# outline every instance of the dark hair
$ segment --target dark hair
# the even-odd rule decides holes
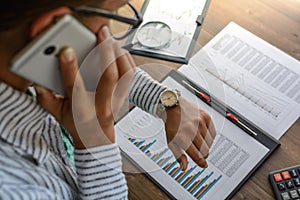
[[[94,5],[96,4],[99,5],[105,0],[97,0],[99,1],[91,0],[6,0],[1,2],[0,13],[0,30],[4,30],[18,25],[27,21],[43,13],[60,6],[68,6],[72,5],[73,6],[85,4]]]

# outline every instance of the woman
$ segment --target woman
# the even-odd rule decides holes
[[[125,177],[121,170],[121,158],[119,150],[114,140],[114,112],[117,112],[128,94],[130,102],[140,107],[154,115],[164,119],[169,146],[180,163],[183,170],[187,169],[187,159],[185,152],[201,167],[207,167],[206,159],[215,135],[214,127],[208,114],[181,97],[175,105],[161,114],[157,112],[160,102],[159,95],[169,89],[151,79],[145,72],[137,68],[128,52],[116,57],[120,49],[112,38],[108,26],[109,19],[97,16],[87,16],[72,12],[67,6],[87,5],[91,7],[104,9],[112,13],[127,3],[126,1],[107,0],[99,1],[46,0],[42,1],[30,0],[12,0],[2,2],[0,38],[0,53],[1,57],[0,66],[0,144],[0,177],[1,181],[0,194],[2,199],[99,199],[127,199],[127,189]],[[57,96],[47,89],[36,85],[37,101],[25,93],[31,84],[28,80],[16,75],[9,70],[9,63],[12,57],[32,39],[49,26],[58,17],[66,14],[74,14],[87,27],[96,34],[98,42],[106,47],[101,56],[108,57],[115,56],[115,61],[110,64],[102,75],[95,92],[95,103],[91,99],[80,76],[77,76],[78,68],[76,56],[71,46],[61,51],[58,57],[64,85],[67,93],[66,97]],[[74,146],[75,170],[64,148],[70,142],[60,135],[66,130],[69,132]],[[118,98],[114,98],[114,91],[115,87],[119,91]],[[127,81],[118,84],[124,75]],[[152,99],[146,102],[142,99]]]

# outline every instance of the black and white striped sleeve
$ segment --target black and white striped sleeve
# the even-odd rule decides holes
[[[159,101],[159,97],[160,93],[168,88],[155,80],[148,74],[140,68],[136,68],[136,69],[129,91],[129,96],[128,94],[129,102],[131,103],[145,111],[155,116],[157,116],[156,112]]]
[[[74,154],[75,156],[75,163],[77,171],[80,194],[82,199],[127,199],[128,194],[128,190],[125,177],[122,171],[122,167],[121,156],[120,151],[117,144],[112,144],[81,150],[75,150]]]

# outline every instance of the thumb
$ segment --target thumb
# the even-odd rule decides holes
[[[43,87],[39,86],[34,86],[35,90],[37,94],[37,101],[40,105],[42,107],[50,113],[56,118],[58,122],[61,122],[61,113],[60,115],[62,108],[61,110],[63,103],[63,97],[60,97],[55,95],[49,90]]]

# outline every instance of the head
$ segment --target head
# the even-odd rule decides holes
[[[75,6],[86,5],[92,7],[99,8],[111,11],[114,11],[126,4],[128,0],[48,0],[6,0],[2,3],[0,17],[0,80],[12,86],[16,89],[23,91],[29,86],[29,82],[13,73],[9,69],[9,62],[14,55],[23,48],[35,37],[52,23],[58,17],[72,12],[67,6]],[[91,17],[79,16],[76,17],[88,28],[95,33],[104,25],[108,25],[108,19],[99,17],[95,18]]]

